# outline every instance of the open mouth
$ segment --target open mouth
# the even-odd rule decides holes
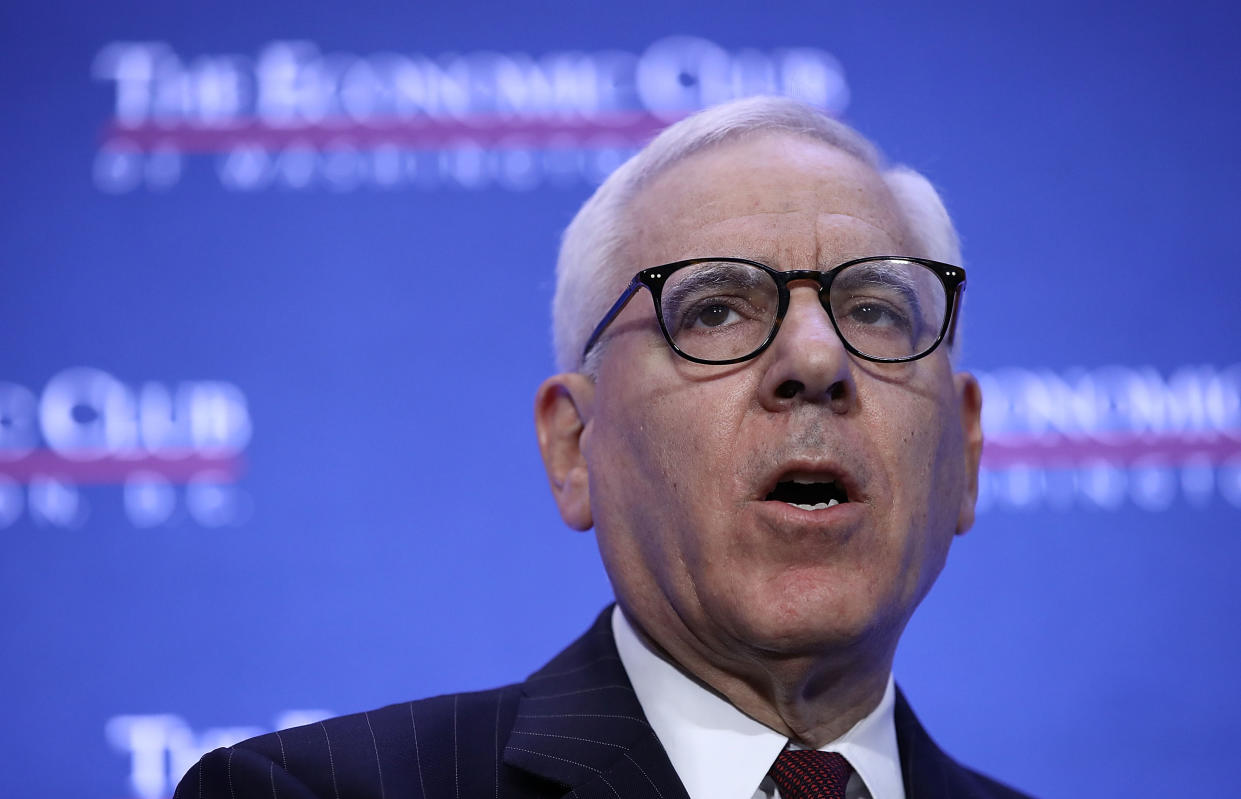
[[[778,482],[775,487],[766,497],[766,501],[781,501],[803,510],[820,510],[829,508],[849,501],[847,491],[837,480],[817,480],[791,479]]]

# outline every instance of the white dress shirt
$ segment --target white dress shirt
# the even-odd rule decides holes
[[[725,699],[700,685],[647,647],[617,605],[612,616],[612,629],[620,658],[645,713],[691,799],[778,799],[779,793],[767,772],[790,739],[742,713]],[[879,705],[839,738],[820,748],[826,752],[837,752],[847,759],[854,771],[847,786],[847,799],[905,799],[893,718],[894,686],[891,674]]]

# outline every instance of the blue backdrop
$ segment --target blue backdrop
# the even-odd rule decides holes
[[[787,92],[832,110],[939,184],[962,233],[969,276],[964,362],[984,380],[988,440],[980,517],[905,636],[896,673],[933,735],[957,757],[1043,796],[1227,795],[1241,722],[1235,568],[1241,554],[1241,301],[1237,13],[1229,3],[764,2],[481,5],[224,3],[9,3],[0,32],[4,214],[0,214],[0,615],[3,625],[0,795],[161,799],[202,750],[281,725],[441,692],[508,683],[535,668],[589,623],[610,595],[590,537],[565,530],[549,497],[531,429],[532,392],[552,369],[547,316],[558,233],[601,177],[670,117],[741,93]]]

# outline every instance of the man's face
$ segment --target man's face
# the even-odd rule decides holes
[[[708,657],[765,657],[845,651],[880,665],[889,662],[905,623],[942,568],[953,535],[972,523],[979,443],[977,388],[970,377],[952,373],[945,348],[909,364],[876,364],[854,358],[844,349],[817,297],[817,284],[792,283],[790,307],[775,342],[755,360],[729,366],[695,364],[676,356],[663,340],[645,289],[610,327],[592,398],[584,408],[581,447],[589,477],[589,509],[618,599],[643,630],[671,652],[690,647]],[[875,255],[915,255],[903,221],[879,176],[852,156],[809,139],[781,134],[764,134],[719,145],[672,166],[642,190],[633,203],[625,279],[638,269],[692,257],[735,256],[761,261],[777,269],[827,269],[853,258]],[[787,502],[790,483],[835,483],[849,501],[810,511]]]

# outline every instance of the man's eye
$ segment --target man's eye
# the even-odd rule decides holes
[[[860,301],[848,310],[848,318],[855,323],[868,326],[879,326],[909,328],[908,319],[906,315],[885,304],[871,301]]]
[[[691,326],[718,327],[731,322],[736,322],[737,313],[727,305],[720,303],[715,303],[700,307],[693,315],[689,322]]]
[[[665,303],[665,317],[673,322],[674,329],[687,333],[702,332],[732,328],[751,321],[762,314],[761,310],[754,307],[747,299],[737,296],[715,294],[683,303],[679,297]]]
[[[888,329],[894,333],[911,333],[913,326],[911,317],[908,311],[885,301],[869,298],[856,298],[845,310],[841,318],[847,325],[874,330]]]

